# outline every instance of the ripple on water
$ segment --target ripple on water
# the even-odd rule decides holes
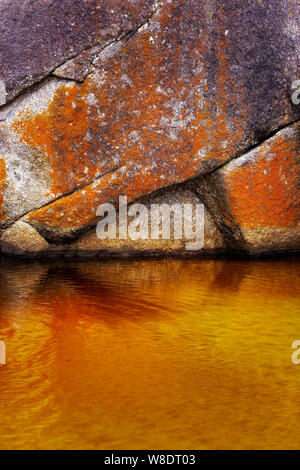
[[[7,348],[7,364],[0,367],[0,448],[170,449],[241,448],[300,448],[300,367],[291,363],[291,343],[300,337],[299,279],[300,269],[298,260],[258,261],[186,261],[173,260],[117,262],[81,261],[22,262],[1,259],[0,266],[0,339],[5,341]]]

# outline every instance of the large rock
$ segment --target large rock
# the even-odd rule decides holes
[[[291,100],[291,86],[298,74],[299,10],[296,0],[273,0],[269,2],[233,0],[175,1],[165,0],[160,2],[156,11],[146,23],[132,34],[108,46],[90,63],[90,54],[86,64],[92,67],[91,73],[82,84],[55,78],[49,79],[5,109],[1,131],[0,151],[7,177],[0,190],[2,195],[1,218],[2,228],[28,212],[25,220],[34,226],[48,241],[55,242],[74,238],[97,223],[96,208],[102,202],[117,202],[120,194],[128,195],[129,202],[159,189],[211,171],[243,153],[279,128],[299,118],[299,109]],[[139,2],[143,13],[136,23],[154,8],[153,2]],[[107,6],[102,1],[95,31],[102,31],[101,15],[105,14]],[[76,20],[76,31],[79,36],[87,17],[80,14]],[[62,76],[73,76],[74,62],[56,74]],[[57,49],[56,35],[45,34],[53,50]],[[17,34],[21,18],[16,15],[16,26],[10,29],[10,35]],[[72,43],[75,33],[65,40],[76,54]],[[70,23],[60,15],[59,20],[65,25]],[[33,18],[38,8],[31,5]],[[47,33],[47,26],[42,21],[41,28]],[[3,2],[9,6],[20,3]],[[35,50],[42,48],[38,42]],[[84,2],[89,6],[96,2]]]
[[[196,239],[187,237],[184,231],[181,238],[177,239],[174,233],[174,224],[171,216],[170,237],[163,238],[163,228],[161,215],[156,216],[159,220],[155,220],[158,228],[157,239],[151,238],[151,224],[150,211],[153,204],[158,205],[167,204],[171,207],[179,204],[184,214],[184,204],[189,204],[193,209],[193,232],[196,226],[195,215],[196,204],[202,204],[193,190],[187,184],[158,191],[158,192],[140,199],[138,204],[143,204],[149,214],[149,237],[145,239],[141,238],[133,239],[129,236],[121,240],[118,235],[115,240],[109,238],[102,240],[98,238],[95,227],[79,237],[76,241],[66,244],[48,244],[34,228],[25,222],[17,222],[5,230],[0,241],[2,253],[16,256],[21,255],[26,257],[47,256],[77,256],[81,257],[90,256],[112,257],[151,256],[167,256],[174,255],[189,256],[197,254],[203,256],[219,254],[224,252],[225,247],[222,235],[216,227],[208,211],[204,211],[203,229],[204,233],[203,246],[195,250],[187,250],[187,244]],[[117,213],[117,236],[120,232],[119,218]],[[132,218],[128,215],[126,225],[130,225]]]
[[[217,225],[223,234],[229,248],[252,253],[257,253],[277,251],[293,251],[300,250],[300,191],[299,182],[300,160],[300,123],[279,132],[273,137],[257,148],[237,159],[227,164],[217,171],[204,177],[198,184],[198,189]]]

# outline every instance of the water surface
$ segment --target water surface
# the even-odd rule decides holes
[[[297,260],[261,261],[199,261],[179,260],[121,262],[81,261],[24,262],[1,259],[0,264],[0,340],[5,341],[7,349],[7,365],[0,365],[0,449],[271,449],[300,447],[300,367],[291,362],[291,343],[300,337],[300,266]]]

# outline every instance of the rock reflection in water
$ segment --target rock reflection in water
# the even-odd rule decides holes
[[[291,362],[291,343],[300,337],[299,294],[299,263],[293,260],[265,261],[179,261],[175,260],[123,262],[79,261],[24,262],[1,259],[0,264],[0,337],[7,345],[7,364],[0,367],[0,448],[97,448],[101,449],[290,448],[299,448],[300,422],[300,369]]]

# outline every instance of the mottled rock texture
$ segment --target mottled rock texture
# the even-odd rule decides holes
[[[192,180],[190,190],[204,201],[214,224],[209,250],[233,249],[250,253],[297,250],[299,246],[297,202],[299,198],[299,130],[293,124],[300,119],[300,107],[292,102],[292,83],[299,78],[300,9],[298,0],[226,0],[176,0],[88,1],[66,0],[29,1],[3,0],[0,6],[0,229],[4,231],[19,219],[34,228],[54,251],[69,251],[85,245],[84,250],[100,251],[91,233],[98,220],[96,210],[100,203],[118,203],[119,195],[126,195],[131,202],[165,188]],[[144,248],[133,247],[128,240],[128,245],[106,247],[121,253],[136,249],[171,251],[181,250],[178,244],[147,242]]]
[[[43,252],[48,249],[48,243],[44,239],[33,227],[26,223],[21,221],[18,221],[10,227],[2,234],[1,241],[1,245],[2,251],[8,254],[19,255],[25,255],[30,253],[32,255]]]
[[[279,132],[273,137],[257,148],[236,159],[199,181],[199,193],[213,215],[214,220],[226,239],[227,246],[236,250],[252,252],[263,252],[292,250],[300,247],[300,213],[299,180],[300,125],[296,124]]]
[[[0,6],[0,77],[6,85],[7,99],[11,99],[26,88],[42,79],[67,60],[94,46],[103,47],[108,43],[117,39],[130,32],[134,31],[150,17],[156,5],[155,0],[31,0],[2,0]]]

